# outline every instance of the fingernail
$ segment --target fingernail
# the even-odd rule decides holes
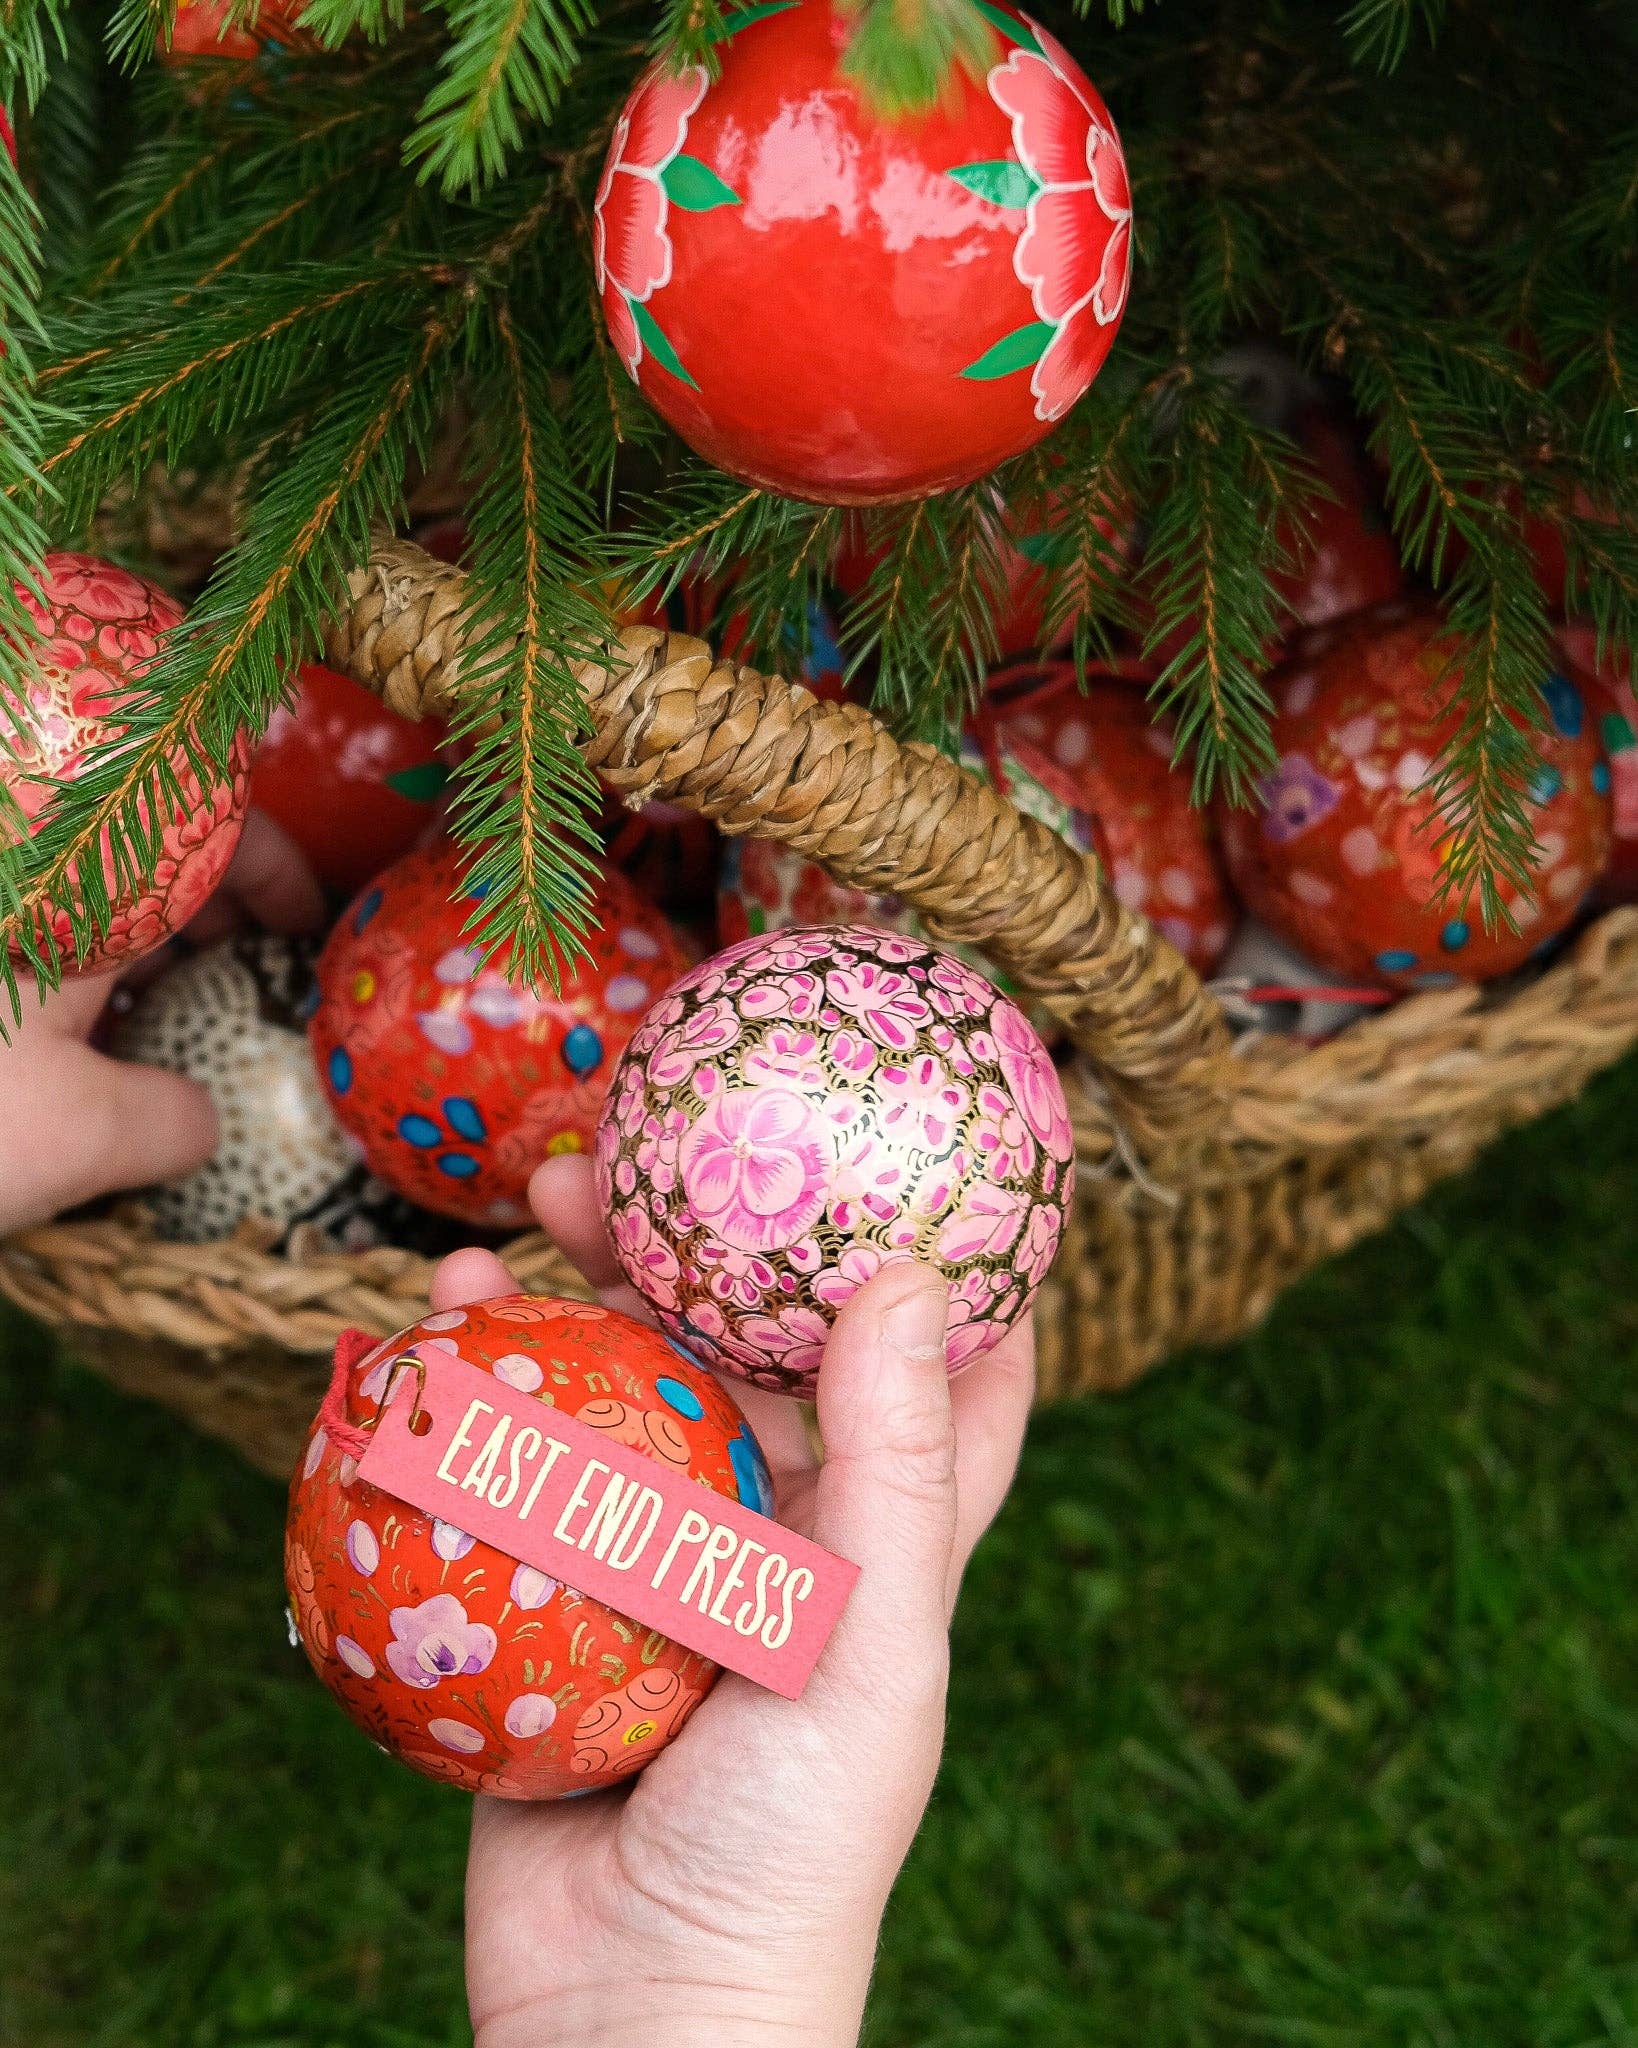
[[[915,1360],[944,1357],[949,1292],[944,1282],[930,1273],[916,1290],[884,1312],[882,1328],[885,1339],[903,1356]]]

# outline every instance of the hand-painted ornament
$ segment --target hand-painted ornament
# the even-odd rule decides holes
[[[200,58],[213,58],[245,61],[257,59],[266,48],[310,51],[320,47],[314,37],[295,24],[304,0],[262,0],[252,20],[236,23],[229,19],[234,11],[230,0],[183,0],[176,13],[168,44],[161,40],[160,55],[172,61]]]
[[[1570,922],[1604,865],[1610,845],[1609,777],[1591,715],[1578,688],[1561,673],[1542,678],[1549,724],[1530,735],[1542,757],[1528,809],[1537,844],[1531,899],[1502,890],[1518,929],[1485,930],[1477,908],[1440,900],[1447,840],[1426,784],[1460,724],[1460,648],[1436,609],[1408,604],[1390,606],[1326,628],[1296,652],[1274,681],[1276,766],[1258,782],[1259,812],[1224,808],[1223,829],[1230,874],[1247,908],[1302,954],[1342,978],[1406,989],[1485,980],[1514,969]]]
[[[339,894],[350,895],[436,829],[437,805],[449,777],[438,752],[445,730],[440,721],[413,722],[390,711],[374,694],[322,664],[302,664],[294,701],[276,710],[252,762],[251,802],[285,828],[309,857],[322,884]]]
[[[1142,692],[1125,681],[1093,681],[1083,695],[1073,664],[1061,663],[1033,670],[1034,682],[998,711],[1003,731],[1031,743],[1068,779],[1076,804],[1092,821],[1095,849],[1122,904],[1146,917],[1200,973],[1212,973],[1228,944],[1235,916],[1209,818],[1193,804],[1187,770],[1173,764],[1176,731],[1170,720],[1154,717]]]
[[[718,1676],[717,1665],[436,1518],[359,1479],[355,1457],[331,1438],[321,1413],[291,1484],[284,1559],[293,1637],[349,1717],[376,1742],[421,1774],[508,1799],[547,1800],[602,1789],[632,1776],[673,1741]],[[354,1359],[337,1349],[346,1430],[370,1430],[391,1387],[398,1360],[443,1351],[650,1457],[685,1471],[699,1484],[764,1514],[773,1506],[767,1469],[751,1432],[726,1392],[649,1328],[613,1311],[577,1302],[514,1295],[432,1315]]]
[[[694,970],[646,1015],[618,1066],[599,1128],[596,1155],[599,1192],[621,1266],[670,1335],[716,1366],[783,1393],[811,1394],[828,1328],[838,1307],[887,1262],[912,1256],[941,1267],[950,1284],[948,1359],[953,1372],[987,1350],[1024,1314],[1053,1260],[1073,1187],[1073,1132],[1052,1058],[1021,1011],[956,956],[923,942],[863,927],[799,928],[731,947]]]
[[[1610,649],[1600,661],[1595,627],[1582,622],[1568,622],[1559,628],[1558,639],[1567,659],[1569,677],[1583,688],[1607,759],[1612,801],[1612,842],[1610,855],[1598,884],[1599,900],[1612,904],[1638,903],[1638,691],[1634,688],[1631,661]]]
[[[86,770],[93,749],[117,741],[127,731],[126,711],[160,655],[165,635],[183,619],[182,609],[160,589],[122,568],[81,553],[47,554],[38,573],[43,602],[19,583],[17,596],[41,629],[25,699],[0,716],[0,778],[31,823],[37,823],[59,785],[72,783]],[[169,759],[180,797],[159,833],[159,855],[152,883],[131,882],[117,873],[106,832],[99,853],[113,910],[108,934],[89,948],[82,969],[128,962],[156,949],[196,913],[221,881],[237,843],[246,805],[249,748],[239,740],[229,773],[207,791],[180,747]],[[58,912],[51,926],[65,960],[75,960],[71,920]]]
[[[922,496],[974,479],[1042,438],[1084,392],[1108,355],[1124,307],[1130,274],[1130,198],[1125,164],[1108,109],[1072,57],[1048,32],[1001,0],[986,5],[994,56],[982,80],[956,70],[936,107],[901,119],[878,112],[843,66],[854,17],[831,0],[791,0],[730,15],[715,83],[699,64],[672,75],[659,63],[643,76],[624,107],[602,173],[594,214],[595,269],[612,346],[650,401],[692,447],[722,468],[786,495],[840,504]]]
[[[409,855],[377,878],[344,914],[326,946],[319,967],[320,1002],[309,1029],[312,1049],[334,1109],[380,1179],[422,1207],[478,1224],[507,1229],[528,1222],[525,1194],[530,1173],[548,1155],[589,1149],[613,1064],[646,1008],[686,969],[687,958],[667,923],[615,870],[601,872],[593,899],[588,954],[564,966],[561,993],[515,987],[507,978],[505,951],[486,966],[468,924],[480,904],[465,885],[467,859],[454,845]]]
[[[249,1217],[270,1223],[281,1232],[328,1207],[359,1174],[358,1152],[329,1109],[305,1039],[317,948],[300,941],[260,933],[223,942],[179,962],[143,991],[113,1034],[116,1055],[186,1075],[209,1088],[219,1118],[219,1141],[213,1157],[195,1173],[152,1190],[147,1197],[160,1236],[192,1243],[224,1238]]]

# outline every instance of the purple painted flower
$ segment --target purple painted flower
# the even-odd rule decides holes
[[[1284,755],[1275,769],[1260,779],[1256,790],[1264,809],[1262,828],[1264,836],[1271,844],[1283,845],[1308,831],[1336,807],[1341,793],[1302,753]]]
[[[430,1689],[446,1677],[480,1673],[490,1664],[498,1648],[495,1632],[486,1625],[469,1622],[463,1604],[451,1594],[438,1594],[416,1606],[391,1609],[389,1617],[394,1639],[385,1649],[386,1662],[397,1678],[417,1689]]]
[[[558,1582],[535,1567],[520,1563],[515,1570],[509,1586],[509,1599],[522,1610],[531,1611],[544,1606],[558,1589]]]
[[[539,1693],[523,1693],[509,1703],[503,1718],[503,1726],[509,1734],[520,1739],[536,1738],[549,1730],[557,1717],[557,1706],[550,1696]]]
[[[349,1525],[346,1537],[346,1552],[356,1571],[367,1577],[373,1574],[380,1560],[380,1546],[375,1531],[366,1523],[356,1520]]]
[[[457,1561],[474,1547],[475,1537],[444,1519],[434,1517],[430,1541],[435,1553],[446,1562]]]

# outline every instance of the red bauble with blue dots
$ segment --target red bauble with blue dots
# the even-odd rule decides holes
[[[354,901],[333,932],[318,966],[319,1000],[309,1029],[312,1047],[330,1102],[378,1177],[414,1203],[465,1222],[507,1229],[527,1222],[526,1189],[531,1172],[549,1155],[589,1150],[609,1076],[643,1012],[690,964],[679,939],[662,915],[615,870],[602,872],[594,895],[587,953],[564,968],[561,990],[517,988],[508,978],[505,950],[485,963],[480,939],[465,928],[480,906],[466,879],[471,864],[461,849],[448,842],[396,862]]]
[[[1529,895],[1502,884],[1501,897],[1515,924],[1486,931],[1478,909],[1442,896],[1448,843],[1428,782],[1461,724],[1462,645],[1433,606],[1399,602],[1316,630],[1272,680],[1276,765],[1258,781],[1259,810],[1224,809],[1224,844],[1233,881],[1246,907],[1298,952],[1341,977],[1405,990],[1489,979],[1517,968],[1570,923],[1606,864],[1611,842],[1610,775],[1592,709],[1573,680],[1556,670],[1541,677],[1546,720],[1529,733],[1539,758],[1526,812],[1536,843]]]

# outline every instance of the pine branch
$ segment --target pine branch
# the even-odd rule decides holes
[[[597,837],[588,819],[598,791],[577,744],[588,726],[575,666],[599,657],[613,629],[600,593],[596,505],[571,479],[545,359],[502,300],[485,339],[478,388],[486,425],[472,468],[477,483],[468,511],[473,601],[462,668],[468,684],[457,729],[473,746],[461,772],[454,818],[459,837],[476,855],[470,878],[484,897],[469,926],[487,952],[508,948],[508,970],[521,982],[559,984],[562,967],[582,950]]]
[[[7,911],[0,919],[0,978],[16,1006],[15,954],[41,983],[54,983],[63,969],[49,925],[53,908],[67,914],[77,958],[108,931],[110,883],[154,872],[160,825],[179,801],[178,761],[210,783],[220,779],[242,726],[259,732],[280,697],[291,665],[310,648],[333,609],[346,570],[365,557],[372,522],[401,516],[405,457],[422,451],[449,381],[451,352],[465,316],[459,295],[453,296],[330,399],[297,449],[280,448],[249,510],[244,537],[223,557],[198,604],[169,640],[157,672],[132,699],[128,732],[117,746],[101,749],[75,783],[58,789],[32,840],[0,849]]]
[[[975,0],[843,0],[843,11],[854,19],[841,69],[857,81],[873,107],[884,119],[924,114],[946,97],[958,75],[981,81],[995,57],[996,32]]]
[[[37,509],[45,493],[41,473],[42,448],[53,415],[38,396],[32,360],[44,341],[37,308],[40,280],[42,218],[7,152],[0,150],[0,371],[0,701],[14,703],[27,683],[36,631],[19,595],[19,585],[34,586],[37,566],[47,546]],[[17,823],[15,810],[0,805],[0,822]]]
[[[1398,70],[1418,29],[1425,34],[1430,45],[1437,41],[1445,12],[1446,0],[1353,0],[1344,13],[1342,27],[1354,62],[1372,66],[1384,73]]]
[[[521,145],[527,125],[547,122],[577,64],[579,41],[595,24],[591,0],[440,0],[450,26],[450,40],[441,62],[442,75],[426,96],[419,123],[407,146],[407,160],[421,164],[421,176],[437,181],[445,192],[480,188],[499,177],[510,155]]]

